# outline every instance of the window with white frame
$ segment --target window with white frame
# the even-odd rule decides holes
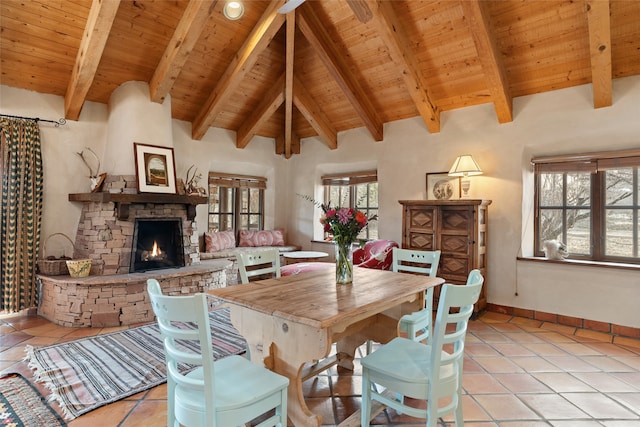
[[[262,230],[264,226],[264,191],[266,187],[266,178],[242,175],[238,175],[210,172],[208,181],[209,191],[208,231],[244,230]]]
[[[607,262],[640,263],[640,150],[629,150],[621,152],[607,152],[568,156],[537,158],[532,160],[535,167],[535,255],[543,256],[542,245],[545,240],[557,240],[566,243],[571,258]]]
[[[362,211],[368,218],[377,217],[378,213],[378,193],[377,170],[369,171],[349,173],[326,175],[321,177],[324,188],[324,203],[329,204],[333,207],[350,207]],[[364,229],[358,237],[362,239],[374,240],[378,238],[378,220],[370,221],[368,226]]]

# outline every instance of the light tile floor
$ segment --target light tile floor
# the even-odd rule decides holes
[[[568,427],[640,427],[640,340],[628,339],[557,325],[492,313],[485,313],[470,323],[464,370],[464,414],[466,427],[536,427],[545,426]],[[18,371],[30,378],[31,374],[22,361],[25,345],[44,345],[112,331],[118,328],[74,329],[57,326],[40,317],[20,315],[0,317],[0,371],[9,372]],[[339,372],[334,368],[303,383],[308,405],[312,411],[322,414],[324,426],[335,426],[360,407],[361,377],[359,364],[357,359],[355,372]],[[98,409],[68,423],[70,427],[120,426],[166,426],[166,386],[162,385]],[[382,426],[422,426],[423,422],[388,410],[375,417],[374,424]],[[441,420],[440,426],[453,426],[452,417]]]

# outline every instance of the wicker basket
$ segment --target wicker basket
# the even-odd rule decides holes
[[[45,259],[38,260],[38,266],[40,274],[53,276],[62,275],[68,275],[69,271],[66,263],[66,259],[55,259],[51,260],[47,259],[47,243],[51,237],[58,236],[62,236],[71,244],[72,250],[75,250],[75,247],[72,241],[69,237],[62,233],[54,233],[49,236],[45,239],[43,252]]]

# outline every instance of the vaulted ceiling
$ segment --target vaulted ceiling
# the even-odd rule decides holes
[[[513,122],[513,98],[592,82],[594,109],[612,105],[612,79],[640,74],[640,0],[444,0],[438,1],[308,0],[290,14],[277,13],[284,1],[244,1],[245,15],[233,22],[223,16],[224,1],[182,0],[1,0],[0,5],[1,84],[65,97],[65,118],[78,121],[84,102],[108,103],[112,91],[126,81],[148,81],[151,100],[160,103],[170,94],[173,118],[192,122],[193,139],[200,140],[211,126],[237,131],[236,145],[243,149],[257,135],[275,139],[275,151],[288,157],[300,152],[300,138],[316,136],[332,150],[338,146],[337,132],[364,126],[375,141],[383,140],[383,123],[419,115],[430,133],[441,132],[441,112],[484,103],[493,103],[498,123]]]

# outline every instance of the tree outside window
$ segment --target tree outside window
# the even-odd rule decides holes
[[[542,256],[542,242],[554,239],[566,243],[572,258],[615,262],[640,263],[640,185],[640,157],[634,152],[613,153],[612,152],[575,156],[581,160],[567,160],[567,156],[556,158],[534,159],[536,187],[536,255]]]
[[[209,212],[208,231],[249,230],[262,230],[264,226],[264,191],[266,187],[266,178],[210,172],[209,177]]]
[[[328,175],[321,177],[324,187],[324,204],[330,203],[332,207],[349,207],[360,210],[369,218],[378,215],[378,192],[377,171],[366,171],[362,172]],[[378,226],[379,221],[370,221],[368,226],[362,230],[358,238],[361,239],[373,240],[378,239]]]

